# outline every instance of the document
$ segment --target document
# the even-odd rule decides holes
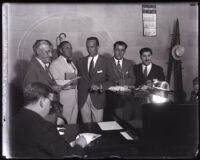
[[[130,136],[129,135],[127,132],[120,132],[120,133],[125,139],[129,140],[133,140],[134,139]]]
[[[74,78],[69,80],[56,80],[56,82],[57,84],[62,86],[62,88],[64,88],[70,85],[72,82],[81,78],[82,77],[78,76]]]
[[[108,88],[108,90],[115,91],[131,91],[128,86],[112,86]]]
[[[98,122],[98,124],[102,131],[103,130],[117,130],[124,129],[115,121],[110,121],[106,122]]]

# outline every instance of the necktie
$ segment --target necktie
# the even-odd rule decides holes
[[[145,66],[144,73],[144,77],[147,78],[147,66]]]
[[[94,63],[93,59],[94,59],[93,57],[90,63],[89,70],[89,77],[92,78],[93,71],[94,69]]]
[[[48,74],[51,79],[53,79],[53,76],[49,70],[49,69],[45,64],[45,70]]]
[[[117,67],[118,71],[119,71],[121,79],[123,77],[122,68],[120,64],[120,60],[118,60]]]

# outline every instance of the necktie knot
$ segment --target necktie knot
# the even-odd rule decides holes
[[[120,62],[120,60],[118,60],[118,64],[116,64],[120,67],[121,67]]]

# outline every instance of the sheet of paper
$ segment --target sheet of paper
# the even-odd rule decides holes
[[[125,139],[129,140],[133,140],[133,138],[126,132],[120,132],[120,133]]]
[[[124,129],[115,121],[110,121],[106,122],[98,122],[98,124],[102,131],[103,130],[117,130]]]
[[[129,91],[131,90],[127,87],[129,86],[112,86],[108,88],[108,90],[115,91]]]

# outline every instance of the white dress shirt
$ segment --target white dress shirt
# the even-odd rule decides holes
[[[118,61],[119,61],[121,69],[122,67],[123,59],[119,60],[116,59],[115,56],[114,59],[117,67],[118,63]]]
[[[99,55],[97,54],[98,55],[94,56],[93,63],[94,63],[94,67],[95,67],[96,63],[97,60]],[[90,63],[93,57],[89,56],[88,59],[88,70],[89,72]]]
[[[35,57],[41,65],[46,70],[46,67],[48,67],[49,66],[49,63],[45,64],[42,62],[42,60],[39,59],[39,58]],[[47,66],[45,67],[45,66]]]
[[[145,66],[143,63],[142,66],[143,74],[144,72],[145,67],[148,67],[147,68],[147,77],[152,67],[152,63],[151,63],[147,66]]]

